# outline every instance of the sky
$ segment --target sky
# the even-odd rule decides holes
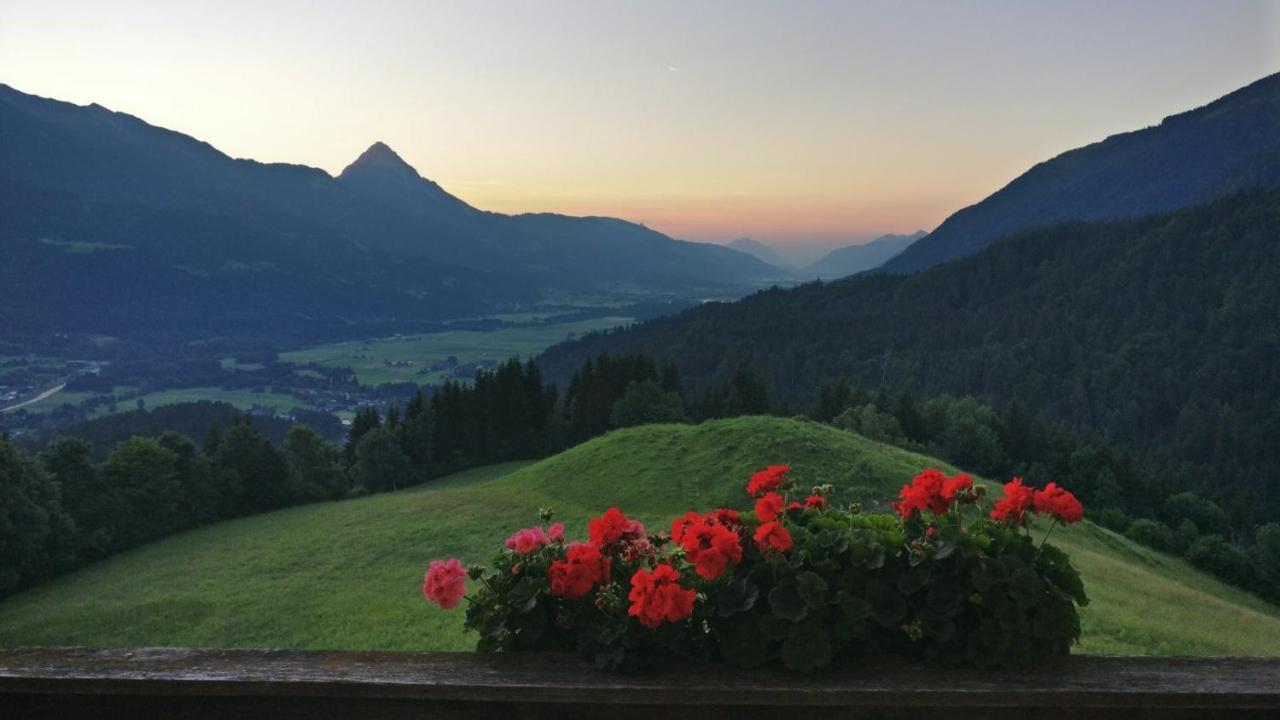
[[[501,212],[547,211],[624,217],[684,239],[720,242],[745,235],[794,252],[933,227],[953,211],[982,199],[1040,160],[1111,134],[1147,126],[1280,70],[1280,1],[972,2],[612,2],[608,0],[513,2],[136,1],[86,2],[0,0],[0,80],[23,91],[83,104],[94,102],[197,137],[233,156],[317,166],[335,174],[375,140],[385,141],[424,175],[475,206]]]

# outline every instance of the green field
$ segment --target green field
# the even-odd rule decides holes
[[[687,507],[747,506],[742,487],[752,469],[789,460],[802,483],[833,481],[849,496],[880,505],[920,469],[942,463],[811,422],[765,418],[744,418],[687,426],[653,426],[619,431],[535,464],[511,464],[470,471],[406,491],[350,501],[312,505],[202,528],[129,552],[0,603],[0,644],[176,645],[366,649],[467,649],[474,640],[461,632],[462,613],[429,606],[420,598],[420,576],[428,559],[457,555],[469,562],[484,561],[512,530],[535,522],[539,506],[553,505],[573,536],[585,535],[585,519],[615,504],[657,529]],[[1054,542],[1073,554],[1094,603],[1082,610],[1083,652],[1122,654],[1280,655],[1280,610],[1203,575],[1181,562],[1141,548],[1108,531],[1084,523],[1055,533]]]
[[[514,356],[529,357],[572,336],[628,324],[631,317],[604,317],[565,323],[520,325],[489,331],[455,331],[335,343],[281,354],[281,360],[302,365],[313,363],[336,367],[352,367],[362,385],[377,385],[390,382],[439,383],[445,378],[440,372],[421,372],[428,367],[453,355],[461,363],[474,363],[486,360],[500,362]],[[411,363],[403,366],[391,366],[387,363]]]
[[[85,391],[68,391],[64,390],[36,403],[24,406],[25,410],[31,413],[43,413],[51,411],[65,404],[69,404],[74,406],[92,398],[104,395],[104,393]],[[137,388],[130,386],[116,386],[111,393],[118,397],[128,393],[136,392]],[[120,407],[125,410],[134,409],[133,399],[120,401]],[[106,414],[106,408],[99,408],[94,415]]]

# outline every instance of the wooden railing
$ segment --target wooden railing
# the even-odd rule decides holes
[[[529,654],[417,653],[170,649],[0,648],[0,718],[87,718],[107,717],[168,718],[230,717],[320,720],[324,718],[581,718],[687,720],[750,719],[794,716],[814,719],[845,718],[1005,717],[1010,718],[1175,718],[1280,717],[1280,660],[1243,658],[1070,657],[1035,669],[1018,671],[935,670],[893,660],[798,677],[776,669],[741,672],[714,666],[685,666],[651,673],[621,674],[597,671],[573,656]]]

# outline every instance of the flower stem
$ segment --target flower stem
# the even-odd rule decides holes
[[[1046,544],[1051,534],[1058,524],[1059,520],[1055,517],[1050,527],[1042,541],[1040,545],[1041,549]]]

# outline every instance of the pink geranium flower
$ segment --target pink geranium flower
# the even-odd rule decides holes
[[[454,558],[446,561],[436,560],[431,561],[424,577],[423,592],[427,601],[436,604],[445,609],[451,609],[459,603],[465,594],[465,584],[466,570],[458,559]]]
[[[541,527],[535,526],[517,531],[506,540],[506,547],[522,554],[530,553],[549,543],[548,536]]]

